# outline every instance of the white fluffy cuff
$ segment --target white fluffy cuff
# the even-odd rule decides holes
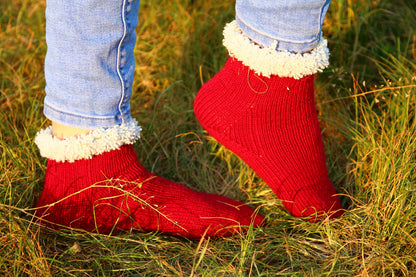
[[[277,42],[266,48],[261,48],[250,40],[247,36],[243,34],[235,20],[226,25],[223,32],[224,37],[223,44],[228,50],[230,56],[235,58],[253,70],[258,74],[268,77],[272,75],[277,75],[281,77],[290,77],[298,79],[308,75],[314,74],[321,71],[329,65],[329,51],[327,47],[327,41],[323,38],[320,40],[318,46],[309,53],[291,53],[287,51],[276,51]]]
[[[102,128],[94,130],[87,134],[68,138],[62,140],[57,138],[52,135],[52,128],[51,126],[38,132],[35,142],[39,149],[41,156],[60,162],[66,161],[71,162],[82,159],[89,159],[96,155],[113,150],[117,149],[121,146],[127,144],[132,144],[140,138],[141,127],[138,124],[136,120],[133,119],[120,125],[109,128]]]

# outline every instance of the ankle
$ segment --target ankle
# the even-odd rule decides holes
[[[52,132],[53,136],[59,139],[63,139],[71,137],[78,137],[78,136],[87,134],[91,132],[91,130],[78,128],[74,127],[66,126],[53,121],[52,124]]]

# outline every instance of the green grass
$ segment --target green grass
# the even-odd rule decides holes
[[[239,159],[207,136],[195,119],[192,109],[192,102],[199,87],[220,70],[227,57],[226,49],[221,45],[223,25],[233,19],[233,1],[142,1],[136,53],[137,62],[134,96],[132,100],[133,114],[144,128],[143,137],[135,146],[141,162],[151,171],[200,191],[214,192],[247,202],[267,217],[267,225],[243,236],[196,241],[150,233],[127,233],[111,237],[83,232],[47,232],[32,221],[31,214],[42,187],[46,164],[33,142],[36,132],[49,124],[42,114],[42,101],[44,94],[43,60],[46,52],[44,28],[44,1],[17,0],[2,2],[0,48],[0,276],[416,276],[416,26],[416,5],[404,0],[347,1],[333,0],[324,27],[331,51],[331,66],[316,78],[316,97],[331,178],[340,194],[347,213],[339,219],[312,224],[290,216],[266,185]]]

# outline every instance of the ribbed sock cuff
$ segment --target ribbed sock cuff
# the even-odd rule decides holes
[[[240,61],[258,74],[267,77],[273,75],[277,75],[281,77],[290,77],[297,79],[320,72],[329,65],[329,52],[326,39],[322,38],[319,42],[317,47],[308,53],[293,53],[286,51],[276,51],[276,44],[266,48],[262,48],[249,39],[240,29],[236,21],[233,21],[225,26],[223,33],[224,37],[223,42],[224,46],[228,49],[230,56],[235,58]]]
[[[35,138],[35,142],[39,149],[41,156],[50,159],[60,162],[66,161],[71,162],[82,159],[89,159],[96,155],[97,155],[117,149],[121,146],[127,144],[132,144],[137,141],[140,137],[141,128],[135,119],[113,127],[96,129],[87,134],[63,139],[59,139],[53,136],[51,126],[38,132]]]

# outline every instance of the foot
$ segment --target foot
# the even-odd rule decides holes
[[[329,179],[325,161],[325,155],[314,101],[313,75],[298,80],[274,76],[267,78],[258,75],[234,58],[230,58],[221,71],[201,88],[194,102],[194,108],[196,116],[203,127],[214,138],[241,158],[269,185],[285,206],[294,216],[303,217],[319,212],[331,213],[334,217],[340,214],[336,212],[342,208],[333,186]]]
[[[101,132],[113,133],[112,137],[117,141],[124,144],[113,150],[88,154],[83,150],[85,158],[74,158],[70,150],[75,151],[80,148],[61,146],[69,141],[61,140],[56,140],[45,130],[38,135],[36,142],[44,154],[54,152],[44,147],[54,148],[54,143],[62,143],[57,148],[69,154],[65,156],[58,154],[49,158],[47,168],[44,187],[40,198],[37,204],[36,216],[40,218],[43,223],[55,228],[68,227],[107,234],[123,230],[136,229],[146,231],[155,231],[163,233],[197,239],[204,235],[211,236],[226,236],[237,232],[244,231],[251,223],[255,227],[259,226],[263,218],[255,214],[251,208],[246,205],[222,196],[194,191],[184,186],[172,182],[148,172],[139,162],[131,144],[125,143],[128,136],[121,138],[110,129]],[[95,131],[72,140],[84,146],[98,141],[103,138],[103,133]],[[94,147],[90,145],[93,149],[100,149],[100,146]],[[106,143],[106,148],[113,148]]]

